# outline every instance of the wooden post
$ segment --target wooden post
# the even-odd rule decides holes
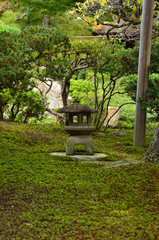
[[[139,58],[138,73],[138,82],[137,86],[136,103],[135,127],[134,132],[134,146],[144,146],[145,142],[146,121],[146,109],[142,109],[142,106],[140,100],[142,100],[146,101],[146,93],[148,85],[149,74],[148,70],[150,62],[151,39],[152,31],[153,10],[153,6],[154,0],[143,0],[142,20],[141,23],[140,44]]]

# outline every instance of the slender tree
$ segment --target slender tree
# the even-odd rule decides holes
[[[144,146],[145,141],[146,121],[146,109],[143,109],[141,101],[147,101],[146,92],[147,92],[149,77],[150,54],[151,50],[152,25],[153,15],[153,6],[154,0],[144,0],[141,29],[140,42],[139,62],[138,71],[138,82],[137,86],[136,103],[136,113],[135,120],[134,141],[134,145],[137,146]]]

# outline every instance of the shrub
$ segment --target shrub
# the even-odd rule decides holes
[[[147,90],[147,94],[146,94],[148,98],[147,102],[141,100],[142,104],[143,104],[143,108],[147,108],[149,113],[150,113],[153,115],[153,119],[158,121],[159,119],[159,74],[155,73],[154,73],[149,76],[149,86]],[[122,82],[122,84],[124,87],[129,96],[131,97],[133,101],[136,101],[136,97],[137,79],[137,75],[131,75],[127,77],[123,77]]]
[[[79,79],[77,80],[71,79],[70,94],[74,102],[80,102],[82,104],[90,104],[91,101],[94,100],[94,86],[92,82],[86,79],[87,80]]]

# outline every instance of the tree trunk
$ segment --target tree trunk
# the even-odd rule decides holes
[[[3,120],[3,111],[1,107],[0,110],[0,120]]]
[[[11,108],[11,112],[10,119],[12,121],[14,121],[16,117],[19,112],[20,103],[16,103],[18,104],[13,104]]]
[[[65,79],[64,84],[62,80],[61,82],[61,93],[63,104],[63,106],[66,106],[68,104],[68,100],[70,85],[70,77],[71,79],[70,75],[69,77]]]
[[[43,27],[46,28],[50,28],[51,23],[50,22],[50,17],[48,15],[44,15],[43,18]]]
[[[144,160],[148,162],[157,163],[159,163],[159,158],[158,160],[159,156],[159,124],[158,126],[153,137],[148,149],[145,155]]]
[[[142,20],[141,26],[140,43],[139,59],[138,70],[138,80],[137,84],[136,103],[135,125],[134,132],[134,146],[144,146],[145,142],[146,119],[146,109],[143,109],[143,107],[140,100],[139,99],[146,102],[147,100],[146,92],[147,92],[149,76],[150,55],[151,45],[152,28],[153,14],[153,4],[154,0],[145,0],[143,1]]]
[[[27,113],[23,122],[23,123],[27,123],[29,119],[29,115]]]

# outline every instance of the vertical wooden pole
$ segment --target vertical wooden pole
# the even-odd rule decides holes
[[[139,59],[138,72],[137,95],[136,93],[136,112],[135,119],[134,140],[134,146],[144,146],[145,142],[146,121],[146,109],[142,109],[142,106],[140,100],[142,100],[146,101],[146,92],[148,85],[149,74],[148,70],[150,62],[151,39],[152,31],[153,10],[153,8],[154,0],[143,0],[142,20],[141,22],[140,43]]]

